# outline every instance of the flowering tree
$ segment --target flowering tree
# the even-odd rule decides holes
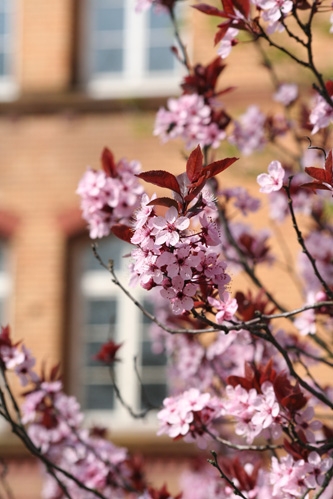
[[[222,0],[219,7],[202,3],[192,5],[196,10],[217,20],[217,57],[205,66],[191,64],[177,24],[176,0],[137,0],[137,9],[160,8],[170,13],[178,45],[171,50],[186,70],[180,97],[171,99],[157,113],[154,132],[164,142],[181,137],[188,152],[184,172],[177,175],[161,170],[141,172],[137,161],[117,160],[107,148],[102,153],[102,171],[87,170],[77,189],[92,239],[113,235],[132,244],[130,286],[137,285],[153,293],[156,306],[154,315],[132,300],[152,322],[151,335],[156,348],[163,346],[169,357],[170,395],[157,415],[160,433],[210,449],[209,461],[182,476],[182,499],[220,499],[229,498],[260,499],[331,498],[333,494],[333,427],[328,423],[333,404],[333,389],[322,382],[315,367],[332,368],[333,266],[332,225],[333,157],[332,153],[333,83],[318,70],[313,49],[316,21],[332,12],[332,5],[318,0]],[[139,461],[104,438],[103,430],[84,430],[79,404],[63,393],[57,367],[39,376],[34,370],[34,359],[23,344],[13,344],[8,326],[0,334],[0,356],[4,387],[0,392],[1,414],[33,454],[40,458],[48,473],[44,490],[44,498],[108,498],[173,499],[165,486],[160,490],[149,487]],[[298,274],[289,260],[280,272],[287,272],[299,290],[299,307],[290,309],[276,294],[271,279],[263,279],[261,268],[272,265],[277,273],[279,261],[270,242],[273,236],[266,230],[255,230],[245,217],[260,210],[260,201],[250,195],[242,185],[227,189],[219,186],[220,174],[230,167],[237,169],[236,157],[219,158],[219,146],[230,143],[243,155],[278,145],[266,172],[257,177],[258,189],[268,197],[272,222],[278,235],[280,223],[289,217],[301,252],[297,258]],[[257,45],[273,82],[273,98],[281,107],[268,115],[252,104],[243,115],[234,118],[222,103],[230,89],[221,89],[219,80],[225,67],[224,59],[245,40]],[[270,46],[283,53],[312,76],[312,92],[299,88],[292,82],[279,80],[268,55]],[[8,382],[7,372],[13,371],[26,388],[24,404],[19,409]],[[99,352],[96,358],[112,367],[118,359],[120,346],[110,341]],[[248,277],[249,287],[235,290],[229,273],[244,272]],[[113,282],[131,298],[131,292],[117,278],[113,266],[100,262],[110,272]],[[145,194],[142,181],[167,190],[161,196]]]

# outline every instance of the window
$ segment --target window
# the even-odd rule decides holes
[[[0,99],[11,99],[15,97],[17,93],[17,89],[13,79],[13,31],[15,8],[16,2],[12,0],[0,0]]]
[[[109,368],[94,359],[102,344],[111,339],[118,343],[125,343],[119,352],[120,361],[116,365],[117,384],[124,399],[135,411],[139,411],[145,407],[145,397],[157,407],[161,405],[163,399],[166,395],[165,355],[153,355],[148,330],[149,323],[140,310],[111,282],[109,273],[100,266],[93,254],[89,242],[84,243],[78,242],[74,250],[74,271],[77,276],[75,289],[77,298],[73,310],[75,319],[73,325],[76,330],[72,336],[71,347],[71,392],[77,395],[85,412],[94,422],[99,421],[103,424],[112,422],[112,426],[119,426],[133,425],[133,420],[116,397],[111,382]],[[104,262],[113,257],[115,270],[119,280],[127,286],[129,274],[127,270],[129,259],[122,256],[128,254],[128,245],[115,239],[100,242],[98,251]],[[148,309],[151,305],[143,290],[133,290],[137,297]],[[137,358],[137,374],[134,358]]]
[[[152,96],[164,95],[176,90],[179,86],[180,64],[172,54],[170,48],[174,43],[173,29],[168,14],[164,12],[157,12],[153,9],[140,13],[135,13],[135,0],[85,0],[85,5],[83,25],[83,75],[88,91],[94,95],[103,97]]]

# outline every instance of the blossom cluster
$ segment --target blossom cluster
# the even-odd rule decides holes
[[[111,157],[110,151],[105,150],[102,157],[103,171],[97,171],[89,168],[81,179],[76,192],[81,198],[82,217],[88,222],[90,238],[101,238],[110,234],[111,227],[115,224],[120,222],[125,223],[130,220],[135,210],[139,205],[143,189],[135,175],[140,172],[140,164],[135,161],[128,161],[122,158],[116,165]]]
[[[180,314],[184,311],[189,311],[195,306],[195,302],[205,300],[199,287],[206,286],[212,293],[219,292],[220,299],[211,301],[210,305],[226,312],[217,316],[217,320],[222,322],[226,314],[232,317],[237,308],[236,304],[225,294],[225,286],[230,282],[230,278],[226,272],[226,264],[220,259],[219,252],[213,248],[221,243],[216,224],[207,217],[204,212],[200,215],[199,224],[195,229],[190,230],[191,219],[187,216],[180,216],[175,206],[168,207],[165,216],[157,216],[153,206],[148,206],[151,200],[145,196],[141,208],[136,214],[136,221],[131,242],[138,245],[138,249],[132,251],[133,260],[132,273],[145,289],[159,287],[162,296],[170,301],[173,313]]]
[[[180,137],[183,139],[188,150],[200,144],[201,147],[210,146],[214,148],[218,148],[222,140],[226,139],[226,134],[224,130],[220,128],[218,123],[215,122],[210,105],[206,104],[203,97],[195,93],[188,95],[183,95],[177,99],[173,98],[169,99],[167,105],[167,109],[161,107],[156,116],[154,131],[154,135],[160,136],[163,142]]]

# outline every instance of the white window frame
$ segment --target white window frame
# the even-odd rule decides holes
[[[146,42],[147,32],[148,12],[136,13],[135,8],[135,0],[122,0],[125,5],[125,24],[126,28],[124,32],[125,37],[124,50],[124,71],[118,75],[114,73],[104,74],[93,74],[90,69],[91,65],[91,56],[89,38],[91,36],[89,20],[90,4],[91,0],[82,0],[83,7],[81,18],[81,44],[82,50],[80,59],[81,79],[88,94],[95,98],[155,97],[178,93],[181,75],[185,73],[179,62],[175,61],[174,70],[158,71],[145,71]]]
[[[18,14],[18,5],[16,0],[3,0],[5,4],[5,10],[7,14],[6,22],[10,24],[7,35],[0,36],[0,47],[3,46],[4,48],[3,52],[7,53],[7,70],[5,74],[0,76],[0,100],[5,101],[10,101],[14,99],[18,96],[18,85],[14,77],[14,63],[15,43],[14,41],[16,37]]]
[[[105,269],[85,271],[77,257],[82,249],[82,243],[78,242],[78,246],[73,248],[74,264],[77,268],[73,270],[73,274],[78,276],[74,283],[74,296],[76,300],[72,305],[72,322],[71,329],[76,328],[72,332],[70,344],[70,392],[75,395],[81,388],[76,384],[81,382],[77,374],[80,362],[80,346],[77,342],[82,342],[82,337],[85,333],[82,314],[82,303],[86,300],[107,300],[116,297],[118,305],[116,329],[114,341],[123,345],[118,354],[121,362],[116,363],[116,378],[117,384],[124,401],[137,413],[141,412],[140,403],[140,393],[138,393],[138,381],[134,366],[134,358],[138,356],[138,366],[140,372],[140,359],[143,318],[143,314],[135,304],[112,282],[109,274]],[[114,394],[114,409],[84,410],[86,423],[97,424],[119,431],[137,432],[139,426],[141,431],[151,433],[157,429],[156,411],[151,411],[142,419],[134,419]],[[117,271],[117,278],[127,289],[130,274],[127,268],[130,259],[125,258],[123,267]],[[129,289],[133,297],[142,303],[144,298],[149,299],[149,293],[138,287]],[[166,368],[158,366],[156,369],[157,381],[166,382]],[[110,395],[112,388],[112,381],[109,377]],[[78,271],[82,274],[79,277]],[[147,396],[149,400],[149,390]]]

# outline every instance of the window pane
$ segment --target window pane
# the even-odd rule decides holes
[[[114,394],[113,390],[111,383],[108,385],[90,385],[86,386],[85,391],[85,401],[84,406],[85,409],[102,410],[112,409],[114,406]]]
[[[121,8],[99,8],[96,13],[96,24],[95,29],[98,31],[122,30],[124,26],[124,9],[120,7]]]
[[[163,11],[157,12],[153,10],[155,9],[150,9],[149,12],[149,25],[150,29],[169,28],[170,28],[170,32],[172,35],[172,26],[168,13]]]
[[[141,386],[141,407],[147,407],[148,404],[152,404],[154,407],[158,408],[162,406],[162,402],[167,395],[167,388],[165,384],[146,384],[146,383]]]
[[[116,301],[109,299],[107,300],[92,300],[88,302],[87,324],[97,324],[110,325],[116,323]]]
[[[167,47],[150,47],[149,50],[148,67],[149,71],[159,71],[172,70],[174,66],[174,56],[173,56],[169,46]]]
[[[107,265],[110,258],[113,260],[115,270],[118,270],[122,267],[128,267],[128,259],[124,259],[123,257],[130,252],[132,248],[131,245],[124,242],[116,238],[108,238],[100,241],[96,243],[97,247],[97,252],[103,262]],[[94,255],[93,251],[91,247],[91,242],[87,242],[85,247],[85,251],[83,263],[85,270],[97,270],[101,271],[103,268],[98,261]],[[105,273],[107,271],[104,268]]]
[[[166,359],[167,361],[165,354],[154,354],[151,349],[151,342],[149,341],[143,341],[141,350],[142,358],[141,356],[142,362],[142,366],[165,366],[166,364]]]
[[[0,11],[0,35],[4,35],[4,34],[8,33],[8,16],[2,11]]]
[[[109,49],[100,49],[96,50],[93,56],[94,58],[94,72],[98,73],[123,72],[123,48],[111,48]]]

